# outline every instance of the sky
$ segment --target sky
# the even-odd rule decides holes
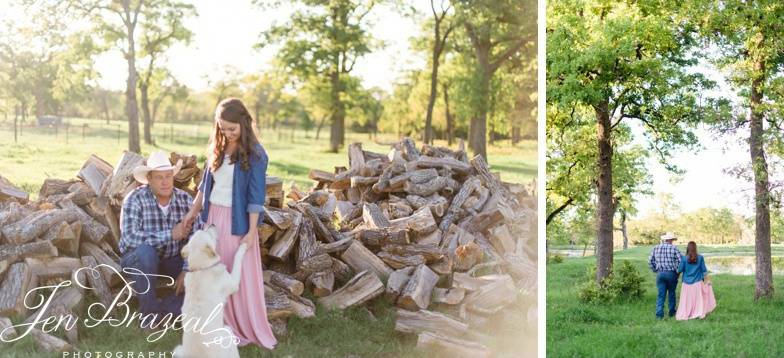
[[[717,208],[728,208],[736,213],[748,216],[754,213],[751,198],[753,194],[753,183],[739,179],[724,172],[728,169],[742,165],[746,165],[751,161],[747,141],[748,130],[741,130],[735,134],[719,136],[703,126],[695,131],[699,141],[699,148],[693,151],[679,150],[668,161],[686,172],[681,175],[672,174],[655,158],[648,159],[648,167],[653,178],[653,196],[638,196],[638,219],[660,208],[660,194],[671,194],[674,201],[684,212],[706,207]],[[738,103],[739,99],[736,92],[727,84],[722,73],[706,61],[704,61],[691,70],[702,73],[717,83],[717,88],[704,94],[713,97],[720,96]],[[634,130],[638,143],[643,144],[641,130],[638,125]]]
[[[195,6],[199,16],[186,21],[186,26],[195,33],[191,45],[176,45],[169,51],[167,65],[179,81],[198,91],[208,88],[208,75],[223,73],[224,67],[231,66],[243,73],[256,72],[268,67],[275,50],[272,46],[259,51],[252,47],[261,40],[260,34],[275,22],[284,22],[292,10],[288,8],[265,10],[252,5],[250,0],[223,2],[203,0],[191,1]],[[386,43],[386,47],[367,55],[355,65],[354,74],[360,77],[366,87],[378,87],[389,90],[406,69],[424,68],[426,63],[423,55],[412,52],[409,39],[416,34],[418,29],[414,19],[407,18],[387,8],[378,7],[371,14],[372,36]],[[125,61],[117,50],[98,56],[96,66],[102,78],[98,83],[108,88],[120,90],[124,89],[127,75]],[[421,13],[428,15],[430,10],[425,1],[415,1]]]

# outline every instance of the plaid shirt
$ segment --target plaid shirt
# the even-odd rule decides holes
[[[120,220],[121,228],[121,236],[119,244],[119,251],[123,254],[145,243],[153,247],[157,250],[159,257],[166,258],[177,256],[187,240],[175,241],[172,237],[172,228],[183,219],[191,207],[193,199],[189,194],[175,187],[169,205],[168,215],[165,215],[158,205],[157,199],[147,185],[142,185],[127,195],[123,203]]]
[[[674,244],[663,243],[654,247],[649,258],[649,267],[654,272],[677,271],[681,260],[681,253]]]

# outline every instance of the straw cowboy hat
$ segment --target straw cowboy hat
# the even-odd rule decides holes
[[[134,178],[141,184],[148,184],[147,175],[150,171],[160,171],[173,170],[175,175],[178,173],[182,165],[182,159],[178,160],[177,165],[172,165],[165,151],[157,151],[150,154],[149,158],[146,161],[146,165],[140,165],[133,169],[132,173]]]
[[[665,234],[660,237],[662,242],[664,241],[671,240],[676,240],[679,238],[672,232],[666,232]]]

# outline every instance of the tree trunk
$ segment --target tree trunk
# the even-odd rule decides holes
[[[152,144],[151,131],[151,117],[149,100],[148,95],[149,83],[147,78],[139,87],[141,95],[142,108],[143,116],[143,128],[144,142],[147,144]]]
[[[765,63],[762,59],[754,62],[755,76],[752,80],[750,98],[750,134],[749,143],[755,186],[755,243],[756,263],[755,300],[762,298],[771,298],[774,294],[771,259],[770,222],[770,199],[768,175],[768,170],[765,155],[763,132],[763,114],[760,108],[763,96],[762,89]]]
[[[433,140],[432,120],[433,110],[437,94],[439,59],[442,51],[443,43],[441,39],[440,30],[441,21],[443,17],[439,19],[435,13],[436,17],[434,27],[434,41],[432,57],[432,66],[430,86],[430,93],[428,101],[425,125],[424,138],[424,142],[428,144],[432,144]]]
[[[613,262],[613,215],[614,211],[612,183],[612,158],[613,150],[611,144],[611,125],[608,107],[608,101],[605,99],[594,107],[597,123],[598,165],[597,192],[598,206],[596,255],[597,259],[597,267],[596,279],[599,283],[610,274]]]
[[[137,78],[137,74],[135,62],[135,54],[134,29],[135,25],[127,26],[128,46],[126,57],[128,68],[128,73],[126,91],[126,113],[128,117],[129,130],[128,137],[128,150],[134,152],[141,153],[139,138],[139,129],[138,106],[136,94]]]
[[[474,151],[474,155],[482,155],[487,161],[486,145],[487,121],[490,79],[491,74],[489,68],[482,66],[480,76],[480,89],[479,87],[480,104],[478,110],[477,116],[472,119],[473,124],[471,136],[468,142],[472,143],[471,147]]]
[[[446,120],[446,125],[447,129],[446,131],[448,146],[451,146],[453,142],[453,119],[450,110],[448,96],[448,85],[443,83],[444,100],[445,104]]]
[[[626,211],[623,209],[620,210],[621,218],[621,230],[623,237],[623,248],[624,250],[628,249],[628,235],[626,221],[627,216],[626,215]]]
[[[343,131],[345,112],[344,105],[340,97],[341,93],[340,73],[339,64],[339,57],[336,55],[333,72],[330,74],[331,84],[331,101],[332,105],[331,118],[330,143],[330,151],[337,153],[343,141],[342,135]]]

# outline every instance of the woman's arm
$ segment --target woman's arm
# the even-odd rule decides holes
[[[680,260],[679,261],[679,265],[677,271],[679,273],[680,273],[684,272],[685,268],[685,263],[687,260],[682,259]]]

